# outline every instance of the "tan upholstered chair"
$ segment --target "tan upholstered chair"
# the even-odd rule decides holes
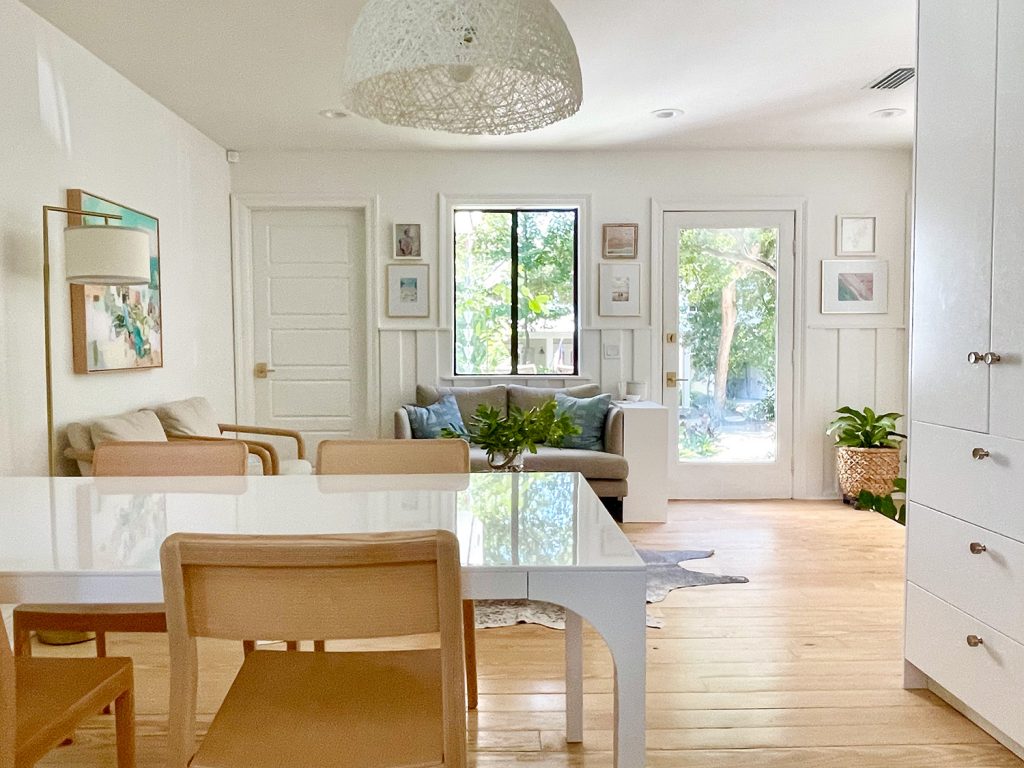
[[[268,452],[270,467],[264,466],[264,474],[312,474],[312,465],[305,459],[305,443],[300,433],[295,430],[224,423],[219,423],[210,403],[204,397],[194,397],[189,399],[165,403],[153,409],[168,437],[210,440],[224,439],[224,433],[228,433],[274,437],[285,437],[295,442],[296,459],[282,459],[272,442],[241,438],[247,444],[259,447]]]
[[[268,768],[280,766],[378,768],[403,766],[461,768],[467,763],[462,664],[459,551],[457,538],[446,530],[416,532],[313,536],[261,536],[174,534],[166,539],[160,551],[170,639],[169,765],[184,768]],[[195,728],[198,666],[196,637],[236,640],[255,636],[345,639],[392,638],[385,650],[337,652],[289,653],[261,650],[248,654],[197,751]],[[431,647],[395,650],[395,639],[415,635],[437,637]]]
[[[422,439],[413,441],[384,439],[380,440],[346,440],[322,441],[318,448],[317,473],[321,475],[334,474],[463,474],[470,472],[469,446],[465,441],[457,439]],[[466,659],[466,685],[469,709],[476,709],[478,704],[475,633],[475,611],[473,601],[466,599],[463,603],[464,642]]]
[[[95,476],[217,476],[246,474],[247,447],[239,441],[209,442],[143,442],[102,443],[95,448],[93,462]],[[154,603],[137,604],[23,604],[16,607],[13,615],[14,651],[17,656],[31,656],[31,632],[95,632],[97,657],[106,657],[106,632],[166,632],[166,622],[163,604]]]
[[[134,700],[132,660],[127,658],[73,659],[48,658],[44,659],[16,658],[12,655],[4,623],[0,619],[0,768],[29,768],[60,743],[82,721],[93,716],[101,707],[114,701],[118,768],[135,768]]]

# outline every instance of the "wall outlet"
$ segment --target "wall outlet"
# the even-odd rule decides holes
[[[603,345],[603,358],[611,360],[620,358],[620,346],[617,344],[612,344],[608,343]]]

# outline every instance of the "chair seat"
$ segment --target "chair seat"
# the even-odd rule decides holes
[[[279,463],[279,475],[309,475],[313,474],[313,466],[308,460],[302,459],[282,459]]]
[[[110,657],[93,659],[73,658],[34,658],[18,657],[14,659],[17,696],[16,723],[16,741],[19,754],[39,754],[56,745],[57,740],[50,744],[49,734],[56,732],[66,736],[74,730],[76,724],[115,699],[119,693],[132,685],[132,663],[130,659]]]
[[[192,768],[279,768],[283,766],[385,768],[442,764],[442,698],[440,686],[441,651],[431,650],[344,653],[256,651],[248,655],[191,763]]]

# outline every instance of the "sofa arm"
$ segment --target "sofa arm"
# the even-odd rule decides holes
[[[604,427],[604,448],[605,452],[619,455],[623,455],[623,449],[624,419],[623,410],[613,404],[610,406],[606,416]]]
[[[398,408],[394,414],[394,437],[397,439],[412,439],[413,435],[409,418],[408,413],[404,408]]]

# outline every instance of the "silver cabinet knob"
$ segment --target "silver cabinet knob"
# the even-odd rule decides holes
[[[967,359],[970,364],[975,365],[984,361],[984,353],[980,352],[973,352],[968,352]]]
[[[973,448],[971,456],[976,460],[983,460],[987,458],[991,455],[989,451],[985,449],[981,448]]]
[[[971,542],[969,548],[971,553],[976,555],[981,554],[987,551],[987,546],[978,542]]]
[[[993,352],[986,352],[983,359],[986,365],[992,365],[1001,362],[1001,355]]]
[[[985,643],[981,637],[974,635],[968,635],[966,639],[967,645],[973,648],[983,645]]]

